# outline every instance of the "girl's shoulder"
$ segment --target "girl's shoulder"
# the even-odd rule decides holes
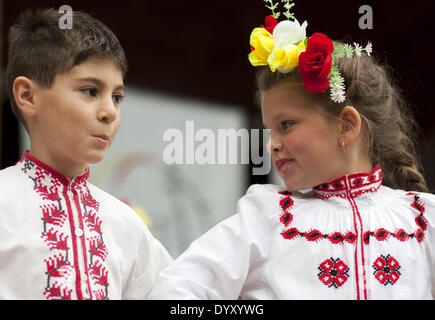
[[[268,212],[274,213],[278,210],[279,211],[285,210],[290,207],[300,207],[307,203],[312,204],[312,201],[319,201],[319,200],[312,191],[307,190],[306,192],[295,191],[290,191],[283,187],[272,184],[254,184],[249,187],[245,195],[238,202],[239,209],[243,209],[248,208],[253,209],[257,209],[263,213]]]
[[[415,191],[410,191],[399,189],[394,189],[384,186],[383,185],[381,191],[384,196],[396,201],[400,201],[402,200],[409,201],[409,199],[413,199],[415,201],[420,201],[432,206],[435,206],[435,195],[431,193],[427,192]]]
[[[256,194],[257,195],[271,196],[274,197],[278,196],[279,197],[285,195],[292,196],[292,197],[304,199],[311,193],[310,190],[302,191],[290,191],[283,187],[277,185],[271,184],[252,184],[247,190],[246,195]]]

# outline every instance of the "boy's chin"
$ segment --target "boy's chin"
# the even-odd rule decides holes
[[[106,154],[106,152],[99,152],[101,153],[96,153],[88,156],[86,162],[89,164],[96,164],[102,161],[104,158]]]

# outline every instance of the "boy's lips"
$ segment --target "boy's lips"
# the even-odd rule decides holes
[[[275,165],[278,171],[281,171],[279,170],[284,169],[284,165],[285,166],[295,160],[293,159],[280,159],[275,162]]]
[[[100,143],[105,145],[109,143],[110,138],[106,135],[93,135],[94,138],[96,138],[96,140]]]

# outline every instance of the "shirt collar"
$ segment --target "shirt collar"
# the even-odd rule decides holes
[[[313,188],[316,195],[322,198],[340,197],[344,198],[349,196],[354,197],[370,192],[376,192],[382,184],[382,171],[380,167],[376,166],[371,173],[357,173],[343,176],[319,185]]]
[[[86,185],[87,181],[89,177],[89,166],[84,173],[78,176],[71,180],[65,176],[48,165],[39,160],[30,154],[28,150],[26,150],[21,158],[16,165],[19,169],[36,183],[43,184],[49,186],[53,185],[58,186],[62,185],[69,188],[73,189],[81,185]]]

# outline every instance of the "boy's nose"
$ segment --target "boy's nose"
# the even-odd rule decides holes
[[[118,114],[117,108],[116,107],[111,97],[110,96],[110,100],[106,99],[105,98],[102,102],[98,111],[98,120],[106,123],[110,123],[113,122],[116,118]]]

